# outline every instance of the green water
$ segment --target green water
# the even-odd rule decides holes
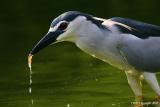
[[[33,72],[32,76],[33,81],[32,86],[32,94],[28,93],[29,83],[29,69],[27,66],[27,54],[24,58],[25,62],[16,66],[18,62],[22,62],[18,58],[7,66],[2,66],[4,67],[0,68],[6,71],[1,75],[0,82],[0,107],[66,107],[69,105],[68,107],[120,107],[118,106],[125,107],[129,107],[134,106],[130,103],[134,101],[134,96],[131,90],[128,85],[124,72],[110,66],[97,59],[95,59],[84,53],[78,49],[71,43],[63,43],[59,44],[54,45],[56,46],[51,46],[41,52],[33,57],[33,61],[32,68]],[[148,99],[153,99],[154,95],[153,91],[144,83],[143,89],[148,101]],[[35,100],[32,106],[31,99]],[[60,47],[66,47],[62,49]]]
[[[159,4],[160,0],[136,0],[132,1],[126,0],[100,0],[102,1],[94,0],[90,1],[84,0],[74,1],[76,0],[68,0],[64,1],[60,0],[11,0],[1,0],[0,7],[0,78],[0,107],[71,107],[130,107],[134,106],[130,103],[134,101],[134,96],[127,82],[124,72],[117,69],[97,59],[95,59],[76,48],[74,44],[65,42],[48,47],[33,57],[33,61],[32,68],[33,72],[32,77],[33,81],[32,86],[32,94],[29,93],[29,89],[30,85],[29,80],[29,70],[27,62],[28,53],[38,40],[48,31],[50,23],[57,15],[69,10],[76,10],[92,14],[98,17],[109,18],[117,16],[121,17],[125,17],[159,25],[160,25],[160,16],[159,12],[160,8]],[[144,81],[143,90],[146,101],[153,101],[155,94]],[[33,106],[31,100],[33,99]]]

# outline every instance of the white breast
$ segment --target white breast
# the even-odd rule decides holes
[[[109,34],[108,32],[108,35],[100,36],[92,36],[82,37],[77,40],[76,44],[80,49],[89,54],[99,59],[116,67],[120,69],[127,69],[125,68],[130,67],[128,63],[127,63],[125,59],[122,55],[120,51],[119,52],[117,45],[118,47],[119,40],[121,39],[119,35],[117,34]]]

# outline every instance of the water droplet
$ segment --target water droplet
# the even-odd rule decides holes
[[[34,104],[34,100],[32,98],[31,100],[31,104],[33,105]]]
[[[32,84],[32,79],[30,79],[30,84]]]
[[[117,104],[112,104],[112,106],[115,106]]]
[[[67,107],[70,107],[70,104],[67,104]]]
[[[28,59],[28,66],[30,71],[29,80],[29,93],[32,94],[32,65],[31,67],[32,61],[32,56],[34,55],[29,54]],[[31,104],[33,105],[34,100],[31,98]]]
[[[30,86],[29,88],[29,92],[31,95],[32,91],[32,88]]]

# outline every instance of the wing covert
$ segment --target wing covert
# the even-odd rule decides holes
[[[158,26],[150,24],[144,23],[142,22],[129,19],[117,17],[109,19],[109,20],[116,22],[118,22],[114,24],[114,25],[119,28],[122,33],[127,33],[132,34],[140,38],[145,39],[151,37],[160,37],[160,26]],[[127,26],[130,28],[132,29],[128,29],[126,26]],[[125,25],[127,25],[125,26],[121,26],[123,25],[121,24]]]

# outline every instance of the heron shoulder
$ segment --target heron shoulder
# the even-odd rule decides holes
[[[115,18],[108,19],[114,22],[114,26],[115,26],[119,29],[120,33],[127,34],[131,34],[137,37],[142,39],[146,39],[150,37],[160,37],[160,26],[150,24],[138,21],[137,21],[130,19],[118,17],[113,17]]]

